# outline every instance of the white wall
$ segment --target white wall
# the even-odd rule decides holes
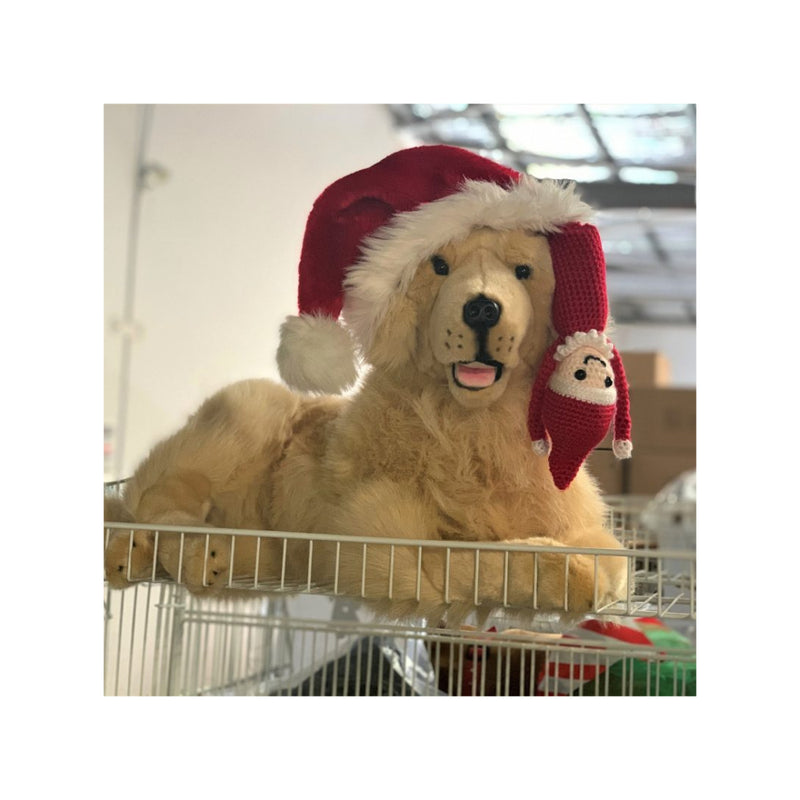
[[[317,195],[332,181],[374,162],[405,145],[393,131],[388,111],[377,105],[155,106],[147,156],[170,171],[166,183],[145,193],[141,208],[135,290],[135,319],[141,332],[133,344],[121,475],[127,475],[157,440],[177,428],[208,394],[234,380],[252,377],[278,377],[274,359],[280,322],[296,310],[297,268],[305,220]],[[141,108],[133,106],[105,107],[105,423],[117,424],[121,341],[114,322],[122,318],[128,227]],[[116,477],[112,459],[105,477]]]

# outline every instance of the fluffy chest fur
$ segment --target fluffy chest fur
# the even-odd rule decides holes
[[[564,500],[554,489],[544,460],[532,453],[525,423],[527,395],[524,387],[511,387],[504,400],[488,409],[470,410],[455,404],[446,385],[426,385],[417,392],[399,389],[396,382],[378,375],[364,386],[358,397],[331,426],[329,446],[324,460],[325,484],[333,488],[328,500],[335,504],[344,501],[350,491],[371,481],[387,481],[407,488],[425,508],[431,529],[426,532],[429,537],[456,540],[505,540],[544,534],[543,520],[548,520],[548,530],[552,532],[553,519],[567,521],[563,512]],[[401,381],[406,389],[410,376]]]

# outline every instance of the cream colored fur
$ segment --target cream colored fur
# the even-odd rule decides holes
[[[545,458],[533,454],[526,422],[533,373],[552,338],[549,315],[554,283],[546,237],[521,232],[480,229],[438,251],[451,269],[446,277],[435,273],[428,258],[420,264],[406,293],[396,295],[364,358],[372,367],[354,398],[301,396],[266,380],[245,381],[226,388],[205,402],[182,430],[155,447],[126,485],[123,508],[110,509],[109,515],[139,522],[436,540],[509,542],[551,546],[616,548],[620,545],[603,526],[603,504],[593,480],[583,470],[565,492],[555,488]],[[365,570],[361,544],[340,547],[338,591],[373,599],[388,616],[441,616],[450,608],[470,609],[475,598],[474,553],[453,550],[446,570],[444,549],[425,548],[418,577],[416,547],[368,547]],[[537,576],[530,553],[509,558],[505,600],[528,604],[535,581],[540,609],[563,609],[566,594],[568,612],[584,612],[626,593],[627,558],[539,554]],[[228,537],[186,535],[182,564],[177,564],[179,537],[162,535],[158,545],[160,567],[195,590],[218,591],[230,576],[253,575],[255,540],[237,536],[232,565]],[[463,304],[480,293],[497,301],[502,309],[500,321],[487,333],[486,350],[504,367],[499,381],[478,391],[463,388],[454,380],[453,363],[476,359],[478,336],[463,322]],[[148,576],[152,569],[153,533],[138,532],[134,549],[127,534],[112,535],[106,557],[106,578],[116,587]],[[502,553],[481,554],[477,601],[485,605],[502,600],[505,566]],[[259,578],[269,578],[282,568],[280,546],[263,538],[259,555]],[[331,582],[336,554],[334,548],[314,545],[313,580]],[[289,546],[286,570],[305,578],[307,544]],[[520,281],[514,272],[518,263],[531,266],[531,277]]]

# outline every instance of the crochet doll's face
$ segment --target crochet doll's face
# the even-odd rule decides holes
[[[522,374],[526,380],[548,344],[549,314],[554,282],[548,247],[545,237],[517,230],[504,232],[478,228],[462,242],[447,244],[420,266],[409,296],[418,299],[418,321],[424,336],[419,346],[418,363],[431,374],[445,380],[452,394],[460,404],[470,408],[486,407],[503,395],[509,384]]]
[[[549,387],[558,394],[599,405],[610,405],[616,402],[616,389],[614,385],[614,374],[607,354],[593,347],[585,346],[576,349],[560,361],[550,379]]]

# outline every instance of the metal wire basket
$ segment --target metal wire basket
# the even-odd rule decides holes
[[[596,603],[586,615],[566,617],[539,609],[536,585],[524,603],[510,601],[505,590],[492,599],[480,594],[481,565],[486,558],[543,558],[553,548],[528,548],[495,544],[341,537],[295,533],[137,525],[135,530],[151,530],[155,538],[171,536],[180,542],[178,576],[165,574],[155,557],[145,576],[128,575],[130,587],[121,591],[105,587],[105,694],[110,695],[428,695],[691,695],[695,693],[696,565],[694,550],[663,550],[658,533],[640,523],[649,498],[608,498],[609,524],[622,546],[612,554],[625,559],[629,577],[627,596],[607,605]],[[343,555],[382,547],[390,566],[385,585],[386,600],[393,600],[395,553],[412,548],[419,566],[427,549],[438,549],[445,562],[445,596],[448,591],[447,565],[451,559],[468,557],[473,564],[472,611],[456,625],[420,618],[407,625],[382,621],[366,601],[374,585],[362,559],[361,593],[345,594],[339,579]],[[212,537],[229,537],[234,552],[239,542],[255,543],[256,562],[246,576],[230,568],[208,595],[183,585],[180,564],[188,537],[200,537],[207,555]],[[315,549],[328,548],[335,568],[324,584],[315,580]],[[286,553],[299,546],[308,558],[301,570],[286,570]],[[133,533],[129,524],[106,523],[106,543],[112,534],[127,536],[132,553]],[[257,563],[268,546],[281,565],[264,576]],[[559,554],[599,557],[610,551],[558,548]],[[688,506],[675,511],[689,517],[695,510]]]

